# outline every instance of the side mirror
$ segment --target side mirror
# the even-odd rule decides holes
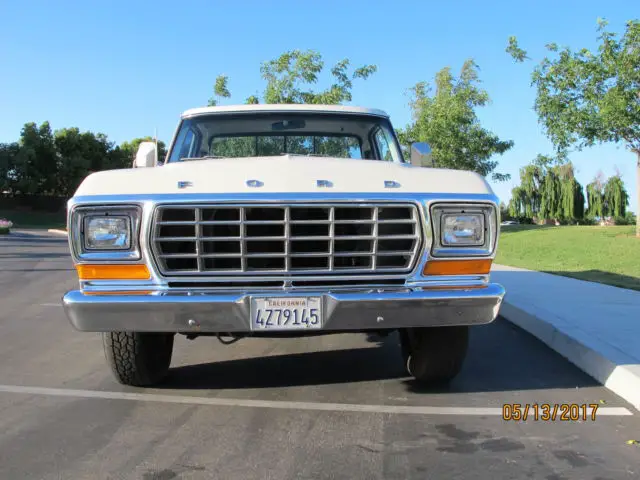
[[[428,167],[433,167],[433,163],[431,147],[427,143],[423,142],[419,142],[411,144],[411,164],[415,166]]]
[[[157,155],[155,142],[141,142],[137,151],[133,166],[134,168],[138,168],[153,167],[156,165],[156,155]]]

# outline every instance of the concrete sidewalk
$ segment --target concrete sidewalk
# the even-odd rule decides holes
[[[491,280],[502,284],[507,291],[501,311],[502,316],[535,336],[615,393],[629,402],[640,411],[640,292],[508,266],[494,265],[491,275]]]

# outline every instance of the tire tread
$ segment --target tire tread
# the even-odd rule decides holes
[[[438,327],[410,329],[406,332],[401,332],[401,346],[403,359],[408,373],[421,383],[436,385],[448,383],[459,373],[464,363],[468,348],[468,340],[469,326],[456,326],[454,327]]]
[[[136,332],[105,332],[103,336],[103,345],[106,359],[114,375],[120,384],[134,386],[149,386],[159,382],[166,376],[170,365],[173,347],[173,334],[140,333]]]

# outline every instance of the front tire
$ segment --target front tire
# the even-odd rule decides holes
[[[174,333],[168,333],[108,332],[103,334],[103,345],[106,359],[117,381],[124,385],[141,387],[150,386],[160,382],[166,377],[171,362],[174,340]]]
[[[452,327],[433,327],[411,328],[400,331],[401,351],[405,366],[409,374],[420,383],[434,386],[446,384],[453,380],[460,372],[467,354],[469,326],[454,326]]]

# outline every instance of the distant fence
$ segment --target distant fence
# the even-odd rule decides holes
[[[63,197],[40,195],[10,195],[2,194],[0,197],[0,210],[17,210],[36,211],[57,213],[65,211],[68,198]]]

